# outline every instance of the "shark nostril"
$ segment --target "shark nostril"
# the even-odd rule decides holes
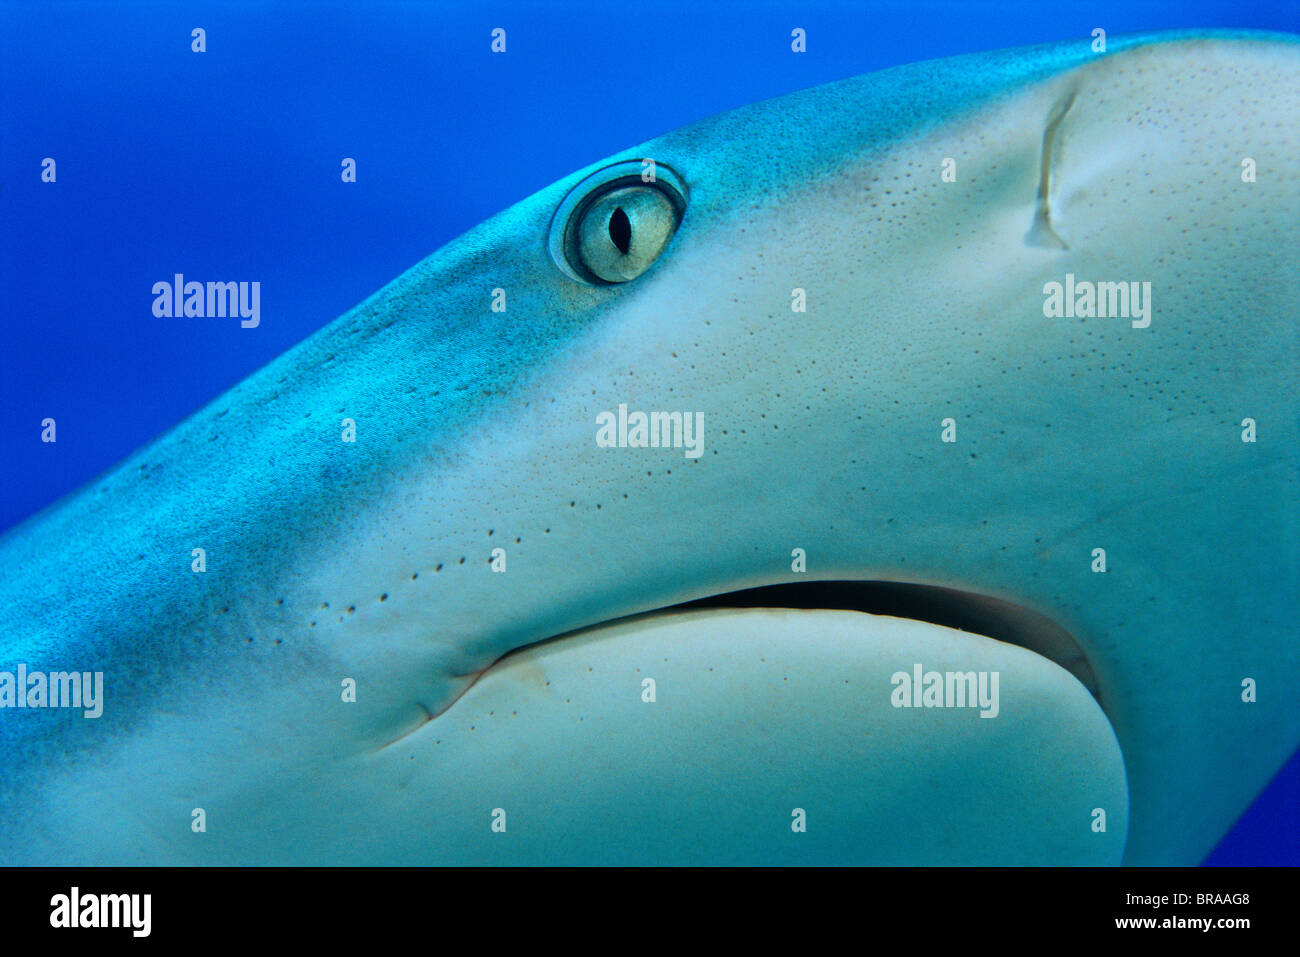
[[[622,254],[627,255],[630,249],[631,231],[631,226],[628,216],[622,207],[616,207],[611,215],[608,227],[610,238]]]

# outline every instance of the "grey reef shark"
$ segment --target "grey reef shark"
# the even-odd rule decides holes
[[[1300,41],[1285,34],[1203,31],[1114,38],[1101,54],[1086,39],[906,65],[749,105],[658,137],[577,171],[473,228],[87,486],[11,530],[0,542],[0,749],[0,861],[9,864],[1195,864],[1203,859],[1300,744],[1300,628],[1297,624],[1297,251],[1300,247]]]

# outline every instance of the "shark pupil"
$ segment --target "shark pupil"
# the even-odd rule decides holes
[[[628,216],[621,207],[616,207],[610,218],[608,228],[610,238],[622,254],[627,255],[630,249],[631,231],[631,226]]]

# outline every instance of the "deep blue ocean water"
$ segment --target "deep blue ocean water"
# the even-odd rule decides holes
[[[478,222],[573,170],[627,146],[734,106],[892,65],[963,53],[1087,36],[1098,25],[1112,35],[1184,27],[1237,27],[1300,31],[1300,1],[1223,0],[953,3],[903,0],[856,2],[504,2],[459,3],[271,4],[0,4],[0,290],[0,532],[85,483]],[[1209,858],[1211,864],[1300,864],[1300,755],[1296,756]],[[247,331],[235,320],[167,321],[153,317],[151,286],[179,271],[194,279],[257,279],[262,283],[261,325]],[[48,415],[57,419],[60,442],[40,444],[37,425]],[[789,55],[790,30],[807,30],[808,54]],[[490,53],[490,30],[507,29],[507,56]],[[357,183],[340,183],[341,158],[357,159]],[[57,184],[40,182],[44,157],[57,160]],[[206,53],[190,51],[194,27],[206,30]]]

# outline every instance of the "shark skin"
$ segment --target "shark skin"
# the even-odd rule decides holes
[[[502,656],[557,636],[735,589],[810,579],[909,582],[1002,599],[1048,616],[1075,637],[1091,666],[1128,783],[1126,864],[1198,863],[1300,743],[1297,565],[1296,275],[1300,45],[1292,36],[1211,32],[1112,39],[1104,56],[1079,41],[905,66],[755,104],[676,131],[579,170],[465,234],[94,482],[0,539],[0,669],[104,671],[103,717],[65,710],[0,710],[0,862],[27,864],[295,861],[294,835],[313,828],[348,861],[385,863],[417,807],[436,815],[440,793],[398,796],[406,784],[457,780],[402,771],[440,760],[433,741]],[[688,198],[674,238],[645,274],[617,286],[577,283],[548,254],[551,219],[574,186],[613,163],[649,157],[676,174]],[[701,415],[704,453],[597,446],[595,417],[620,405]],[[1045,284],[1078,280],[1151,282],[1151,321],[1044,316]],[[1058,742],[1106,737],[1080,707]],[[433,841],[402,860],[465,863]],[[193,833],[193,808],[238,808]],[[904,670],[914,660],[906,638],[886,636]],[[1240,441],[1245,417],[1258,422],[1258,442]],[[934,722],[932,751],[944,754],[945,724]],[[807,551],[807,573],[791,571],[793,548]],[[504,575],[488,565],[496,547],[509,556]],[[207,571],[191,571],[192,549],[206,549]],[[702,760],[691,779],[708,790],[710,765]],[[494,288],[507,290],[506,312],[490,310]],[[791,312],[793,289],[805,289],[807,312]],[[356,422],[356,442],[340,441],[343,418]],[[341,702],[342,680],[356,681],[356,702]],[[1244,157],[1258,162],[1256,182],[1242,180]],[[1094,548],[1106,549],[1106,573],[1092,571]],[[956,442],[939,441],[945,418],[955,422]],[[1242,701],[1244,679],[1257,683],[1258,701]],[[487,802],[464,827],[486,828]]]

